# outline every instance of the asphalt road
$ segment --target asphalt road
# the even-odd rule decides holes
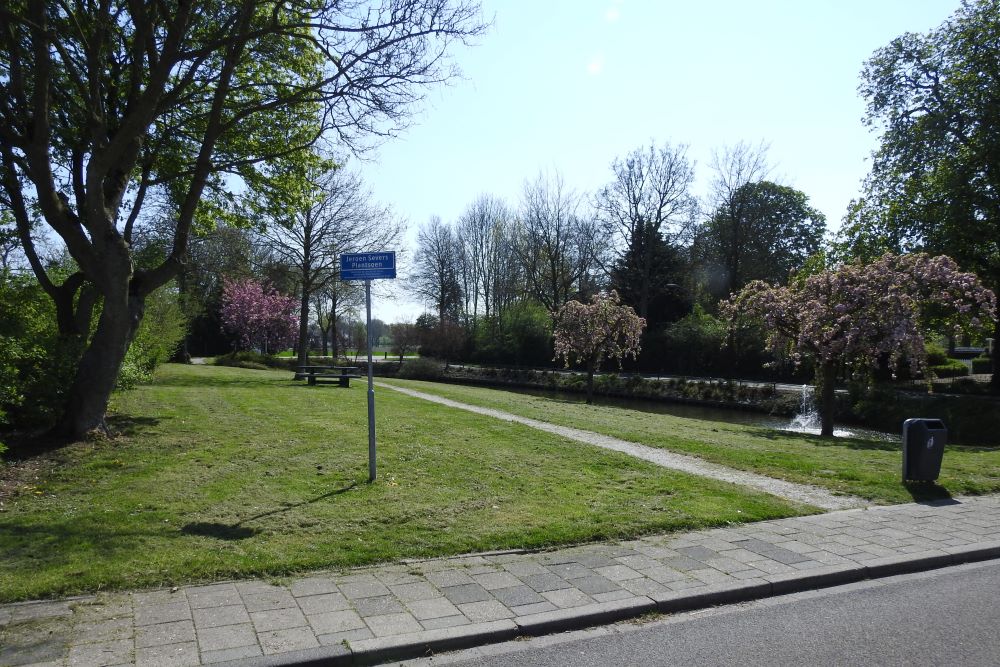
[[[991,561],[792,595],[698,612],[496,645],[404,663],[413,666],[514,667],[562,665],[593,667],[615,665],[758,665],[765,666],[846,665],[1000,666],[1000,561]]]

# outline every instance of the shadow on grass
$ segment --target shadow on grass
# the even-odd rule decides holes
[[[145,429],[156,425],[160,423],[161,419],[156,417],[145,417],[130,415],[112,415],[107,418],[107,424],[114,435],[130,437],[137,435]]]
[[[210,537],[226,541],[235,541],[249,538],[262,533],[259,529],[245,526],[244,524],[267,517],[284,513],[302,506],[315,503],[328,498],[343,494],[355,488],[358,484],[354,482],[347,486],[303,501],[298,503],[288,504],[279,509],[264,512],[241,520],[233,524],[227,524],[211,522],[195,522],[187,524],[180,529],[182,534]]]
[[[272,371],[243,370],[239,375],[212,374],[198,375],[181,375],[158,377],[155,383],[157,387],[210,387],[251,388],[258,389],[265,385],[276,389],[290,386],[291,371],[287,371],[288,377],[278,376]],[[281,371],[283,375],[286,371]]]

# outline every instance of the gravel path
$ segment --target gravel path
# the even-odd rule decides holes
[[[868,506],[869,502],[861,498],[848,495],[836,495],[822,488],[780,480],[707,462],[701,459],[635,443],[588,431],[553,424],[528,418],[498,410],[471,405],[406,388],[382,383],[377,384],[382,387],[414,397],[511,422],[515,422],[573,440],[626,454],[667,468],[752,488],[789,500],[814,506],[827,510],[837,510]]]

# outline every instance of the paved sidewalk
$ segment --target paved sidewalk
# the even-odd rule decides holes
[[[69,600],[0,606],[0,665],[192,665],[230,662],[234,665],[325,664],[369,663],[615,621],[653,611],[670,612],[750,599],[968,561],[1000,557],[1000,495],[927,503],[845,510],[834,513],[534,553],[482,554],[312,575],[287,581],[240,581],[145,592],[109,593]]]

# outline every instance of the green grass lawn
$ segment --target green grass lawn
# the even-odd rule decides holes
[[[901,446],[897,443],[844,438],[828,439],[764,428],[678,417],[616,406],[586,405],[582,396],[568,394],[555,398],[485,388],[401,380],[391,382],[466,403],[498,409],[535,419],[597,432],[630,441],[694,455],[713,462],[795,482],[808,483],[886,503],[909,502],[916,498],[963,494],[976,494],[1000,491],[1000,448],[946,447],[939,485],[901,484]]]
[[[804,514],[815,510],[731,485],[668,471],[644,462],[520,426],[407,397],[390,390],[378,390],[379,481],[367,484],[367,427],[365,383],[346,389],[292,382],[288,371],[259,371],[225,367],[168,365],[158,371],[155,383],[115,397],[113,426],[123,434],[111,440],[76,444],[57,451],[32,484],[0,509],[0,602],[117,588],[131,588],[258,575],[278,575],[315,568],[350,566],[398,559],[517,547],[536,547]]]

